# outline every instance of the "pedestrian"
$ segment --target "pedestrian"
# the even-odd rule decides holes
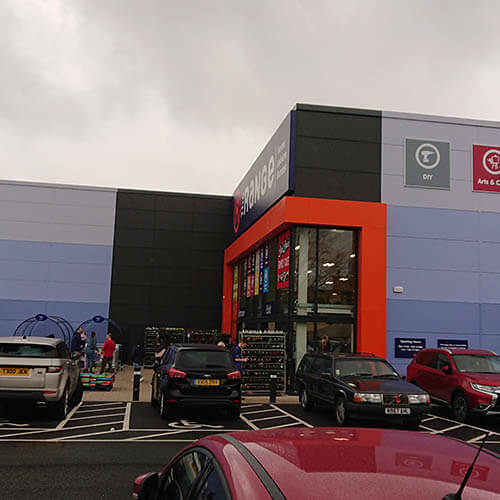
[[[91,373],[92,373],[98,358],[98,349],[97,344],[96,335],[95,331],[92,331],[88,340],[87,344],[85,348],[86,366],[86,370]]]
[[[138,341],[135,346],[132,348],[131,355],[131,360],[133,364],[133,367],[134,371],[138,371],[140,372],[143,361],[143,357],[144,355],[143,350],[141,345]],[[140,383],[144,380],[143,376],[141,374]]]
[[[115,342],[112,338],[111,333],[106,334],[106,341],[105,341],[101,350],[102,360],[102,364],[100,372],[102,375],[108,367],[111,372],[112,368],[112,364],[113,356],[116,346]]]
[[[156,369],[161,363],[161,361],[168,347],[166,342],[162,339],[160,339],[157,344],[155,351],[155,360],[154,369]]]
[[[83,330],[79,327],[73,334],[70,345],[70,352],[72,353],[76,352],[80,354],[80,356],[83,349],[84,345],[83,343],[82,345],[82,336]]]
[[[247,342],[242,338],[239,343],[236,345],[232,351],[232,357],[235,364],[238,370],[242,373],[243,371],[242,367],[242,363],[246,363],[249,358],[244,356],[244,350],[247,346]]]

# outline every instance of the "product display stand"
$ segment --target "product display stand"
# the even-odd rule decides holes
[[[283,393],[285,389],[286,371],[286,365],[285,361],[286,357],[286,334],[281,331],[240,331],[240,340],[245,340],[248,344],[244,351],[244,355],[249,358],[247,362],[243,364],[243,388],[247,394],[268,394],[270,387],[270,375],[276,375],[277,379],[277,393]]]
[[[158,342],[161,341],[167,344],[182,343],[185,341],[185,331],[183,328],[161,327],[146,327],[144,335],[144,368],[153,368],[155,361],[155,350]]]

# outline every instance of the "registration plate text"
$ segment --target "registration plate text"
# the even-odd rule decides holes
[[[29,368],[7,367],[0,367],[0,376],[29,376],[30,374],[30,370]]]
[[[410,408],[407,408],[403,407],[401,408],[385,408],[385,414],[390,415],[409,415],[412,413],[411,412]]]
[[[194,385],[203,386],[219,386],[220,384],[220,380],[214,379],[195,379],[194,381]]]

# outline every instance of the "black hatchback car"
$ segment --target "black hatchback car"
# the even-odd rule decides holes
[[[428,394],[416,386],[405,381],[385,359],[369,354],[349,354],[320,353],[316,354],[306,354],[301,361],[296,374],[296,388],[299,394],[302,407],[307,410],[318,404],[333,407],[337,424],[341,426],[346,425],[351,418],[363,418],[386,419],[402,421],[410,427],[418,427],[423,416],[430,408],[430,399]]]
[[[231,354],[226,350],[213,345],[197,344],[170,345],[155,370],[152,382],[152,391],[151,404],[159,406],[161,417],[166,418],[172,415],[176,408],[210,406],[226,408],[233,418],[239,418],[241,403],[241,374],[234,365]]]

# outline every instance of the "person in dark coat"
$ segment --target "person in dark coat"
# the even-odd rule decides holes
[[[71,337],[70,351],[71,353],[78,352],[80,355],[84,347],[84,342],[82,339],[83,330],[79,327],[73,334],[72,339]]]

